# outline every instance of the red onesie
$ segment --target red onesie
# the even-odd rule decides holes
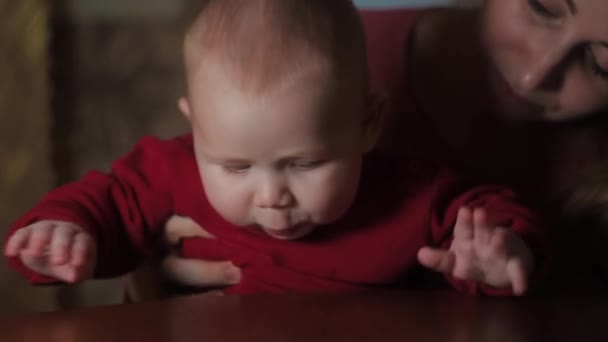
[[[47,194],[41,202],[13,225],[11,235],[18,229],[40,220],[62,220],[76,223],[90,232],[98,243],[97,277],[117,276],[134,269],[141,260],[150,255],[167,219],[174,214],[190,217],[215,236],[217,240],[185,239],[180,247],[183,257],[230,261],[242,268],[243,282],[228,289],[228,293],[244,294],[266,292],[344,292],[393,286],[418,268],[416,253],[425,245],[449,247],[457,210],[464,205],[474,207],[483,206],[500,222],[511,227],[524,237],[539,258],[542,254],[540,225],[535,215],[517,201],[515,195],[508,189],[492,186],[473,187],[456,179],[434,165],[420,161],[396,159],[375,155],[366,157],[359,191],[352,208],[338,222],[320,227],[310,235],[298,241],[277,240],[252,227],[236,227],[220,217],[207,201],[194,156],[192,137],[188,135],[163,142],[155,138],[144,138],[131,153],[114,163],[111,173],[91,172],[79,181],[65,185]],[[500,290],[470,282],[449,279],[453,286],[462,291],[471,293],[508,294],[508,290]],[[9,260],[13,268],[35,283],[48,283],[54,280],[29,271],[15,257]]]

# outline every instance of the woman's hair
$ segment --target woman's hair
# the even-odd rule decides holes
[[[603,162],[587,169],[576,183],[560,194],[558,206],[551,206],[556,210],[552,213],[551,240],[552,247],[547,285],[551,288],[560,292],[580,291],[603,292],[608,288],[608,254],[604,251],[608,242],[608,162]]]
[[[571,224],[586,224],[592,226],[594,230],[603,230],[596,232],[608,235],[608,162],[602,162],[594,165],[584,172],[577,182],[567,192],[562,206],[565,219]]]
[[[558,264],[572,264],[576,267],[589,267],[603,270],[602,272],[608,270],[608,260],[604,260],[605,254],[603,250],[608,242],[608,162],[601,162],[587,169],[581,176],[578,181],[567,190],[561,200],[561,212],[555,215],[558,220],[552,230],[554,249],[554,256]],[[602,277],[608,277],[605,273]]]

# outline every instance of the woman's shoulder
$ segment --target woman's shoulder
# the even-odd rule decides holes
[[[418,19],[429,10],[421,9],[362,9],[360,12],[365,32],[367,43],[367,49],[369,62],[372,72],[380,66],[391,69],[386,71],[394,74],[397,68],[401,67],[407,52],[409,39]]]
[[[365,30],[367,45],[367,54],[371,86],[374,92],[386,98],[391,111],[395,110],[394,106],[399,106],[399,111],[407,106],[406,111],[411,111],[411,107],[409,91],[407,86],[408,62],[411,46],[410,41],[418,21],[429,9],[362,9],[361,15]]]
[[[406,24],[410,21],[415,21],[419,15],[429,10],[430,9],[424,8],[380,8],[382,9],[374,8],[361,8],[359,11],[361,17],[364,25],[372,23],[385,23],[388,21],[397,22],[402,24]]]

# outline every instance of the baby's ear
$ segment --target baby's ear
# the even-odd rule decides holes
[[[189,100],[185,97],[181,97],[178,101],[178,107],[181,112],[188,121],[191,121],[191,108]]]
[[[386,114],[387,102],[387,98],[385,94],[374,92],[370,92],[366,99],[366,110],[363,123],[364,141],[364,152],[366,153],[371,151],[377,145],[382,133]]]

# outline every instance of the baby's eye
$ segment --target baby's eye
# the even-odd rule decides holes
[[[228,173],[238,173],[236,174],[245,173],[251,168],[251,165],[247,164],[236,164],[232,165],[223,165],[223,170],[227,172]]]
[[[313,161],[298,161],[291,164],[292,167],[298,169],[304,170],[308,170],[313,169],[323,164],[324,161],[320,160],[315,160]]]

